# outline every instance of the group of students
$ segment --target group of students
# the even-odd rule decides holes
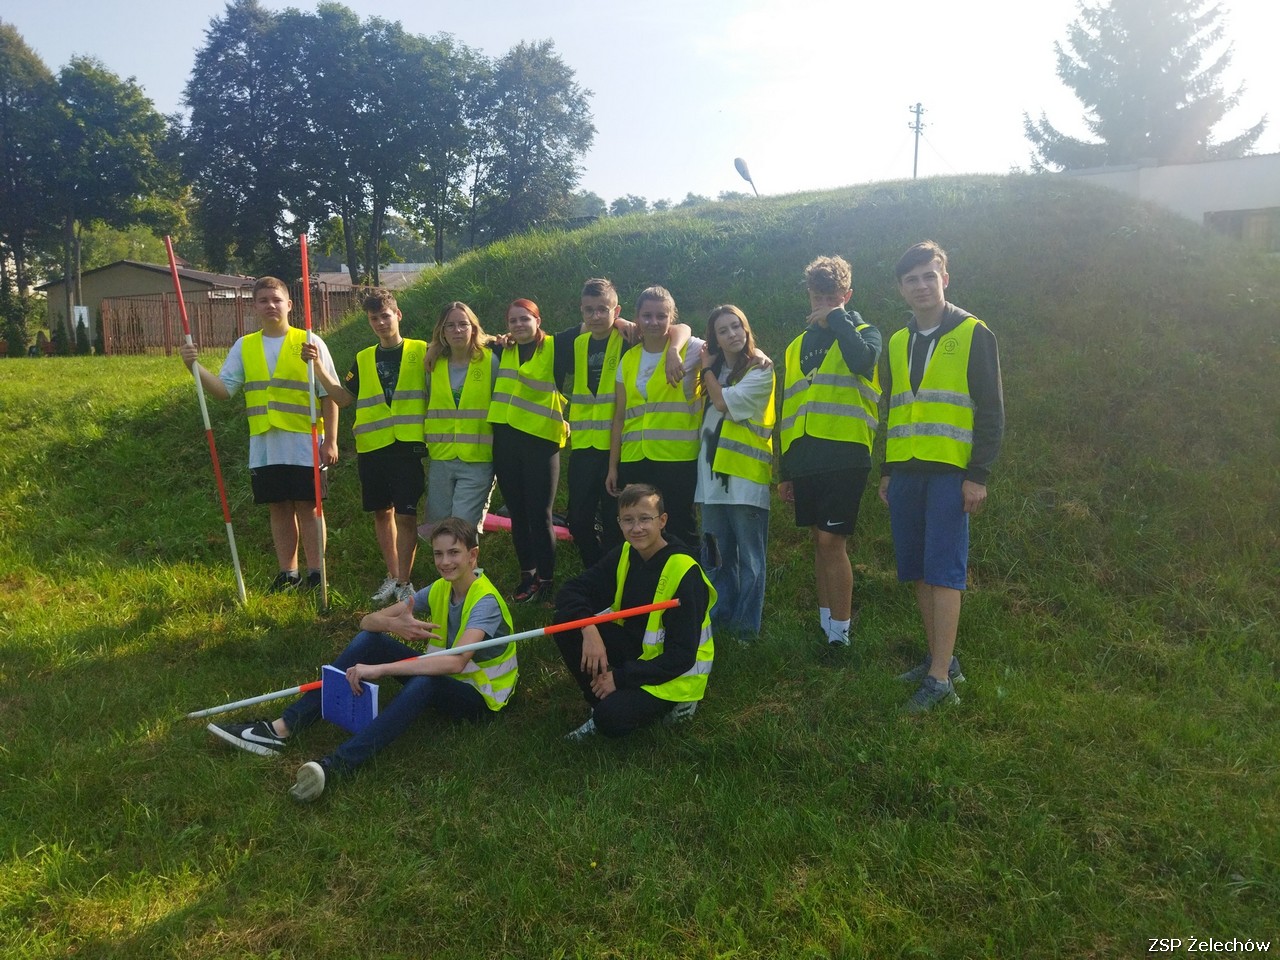
[[[337,407],[352,406],[364,506],[372,514],[388,574],[373,599],[396,603],[363,619],[362,632],[337,660],[357,693],[362,679],[386,675],[411,678],[386,714],[328,758],[304,765],[292,794],[312,800],[335,771],[353,768],[431,704],[452,717],[489,717],[505,706],[517,676],[514,643],[478,662],[466,654],[413,661],[413,651],[386,634],[448,647],[511,632],[504,595],[478,570],[478,538],[495,480],[507,505],[521,578],[508,595],[515,603],[551,597],[556,566],[552,512],[562,447],[570,444],[568,525],[585,568],[556,598],[556,622],[676,596],[682,605],[644,619],[557,635],[560,652],[593,712],[570,736],[622,735],[657,720],[687,717],[701,698],[713,658],[713,627],[749,642],[760,632],[775,432],[781,455],[780,499],[794,505],[796,524],[811,529],[821,638],[834,650],[849,646],[853,573],[847,550],[870,469],[883,396],[887,398],[887,437],[879,493],[889,508],[900,580],[913,583],[928,645],[925,659],[900,677],[918,685],[906,708],[917,713],[956,697],[954,684],[964,679],[953,652],[967,565],[968,517],[980,509],[1003,432],[1003,401],[996,341],[985,324],[946,301],[946,251],[928,240],[909,248],[895,267],[899,290],[914,315],[884,351],[880,332],[847,307],[853,292],[850,265],[840,257],[818,257],[805,270],[811,312],[777,367],[757,348],[747,316],[733,304],[714,308],[702,340],[680,322],[672,294],[656,285],[639,294],[634,323],[622,319],[616,290],[607,279],[587,280],[581,295],[582,325],[547,336],[536,303],[521,298],[508,305],[506,337],[490,339],[469,307],[456,301],[443,309],[429,343],[403,339],[393,295],[375,290],[363,302],[378,344],[361,352],[341,384],[324,344],[287,326],[288,296],[280,282],[266,277],[253,290],[263,330],[237,341],[217,377],[201,372],[215,396],[247,393],[254,500],[269,503],[280,570],[273,589],[317,580],[317,548],[298,519],[312,512],[311,449],[270,435],[300,433],[299,372],[312,360],[325,414],[324,463],[336,461]],[[257,753],[275,753],[286,736],[318,717],[319,701],[308,694],[277,720],[208,728],[221,738]],[[419,592],[411,584],[419,501],[426,486],[432,551],[441,580]],[[304,581],[297,569],[298,530],[310,569]],[[701,504],[703,537],[699,539],[694,504]],[[424,451],[431,464],[425,485],[421,467]]]

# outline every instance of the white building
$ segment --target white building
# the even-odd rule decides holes
[[[1131,165],[1103,167],[1064,172],[1060,175],[1080,178],[1163,206],[1187,218],[1261,249],[1280,254],[1280,154],[1267,154],[1227,160],[1209,160],[1196,163],[1159,165],[1156,161],[1141,161]]]

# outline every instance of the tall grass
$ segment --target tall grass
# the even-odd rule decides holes
[[[1153,936],[1275,939],[1280,886],[1277,516],[1278,267],[1159,212],[1068,181],[1016,177],[939,180],[726,204],[517,239],[469,256],[403,297],[407,334],[425,336],[444,301],[467,299],[495,332],[508,299],[531,295],[554,330],[574,321],[581,279],[601,272],[618,280],[627,301],[650,282],[667,285],[696,331],[714,303],[737,302],[775,357],[804,322],[803,265],[817,253],[842,252],[855,265],[855,306],[887,335],[905,321],[890,269],[906,244],[931,235],[952,253],[950,298],[989,322],[1000,338],[1010,427],[986,513],[976,521],[960,648],[969,679],[958,707],[911,721],[896,712],[906,692],[890,678],[922,650],[914,604],[894,575],[887,517],[868,492],[855,548],[858,642],[846,662],[827,662],[814,637],[812,564],[806,537],[774,503],[764,640],[749,649],[721,642],[707,702],[690,726],[646,732],[624,743],[563,744],[585,711],[545,641],[522,649],[520,690],[509,714],[483,729],[424,724],[314,806],[298,809],[283,795],[297,764],[335,746],[337,729],[311,730],[278,761],[231,752],[181,716],[188,710],[306,680],[349,638],[382,571],[350,455],[333,471],[329,560],[335,609],[320,619],[303,598],[262,596],[273,570],[266,515],[249,502],[243,416],[235,403],[212,407],[251,596],[239,609],[190,381],[175,357],[0,362],[0,729],[0,952],[13,957],[912,957],[1139,956]],[[481,558],[500,584],[516,575],[508,539],[488,537]],[[359,319],[329,338],[340,368],[372,337]],[[521,626],[537,623],[546,611],[518,610]]]

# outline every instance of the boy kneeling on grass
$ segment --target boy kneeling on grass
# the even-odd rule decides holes
[[[603,610],[617,610],[676,598],[681,605],[637,617],[555,634],[563,661],[577,682],[593,714],[566,737],[574,741],[597,733],[618,738],[661,719],[671,723],[691,716],[704,695],[715,652],[709,614],[716,593],[685,545],[664,535],[667,519],[662,493],[649,484],[629,484],[618,497],[619,523],[626,542],[606,553],[598,563],[567,583],[557,596],[556,623],[592,616]]]
[[[362,695],[362,681],[389,676],[401,679],[402,689],[363,731],[353,736],[326,757],[301,765],[289,794],[301,803],[318,799],[330,778],[350,771],[401,735],[428,706],[448,719],[476,721],[489,718],[507,704],[517,682],[516,644],[420,660],[421,652],[389,635],[394,634],[408,641],[426,641],[426,653],[512,634],[512,622],[507,606],[490,580],[478,568],[478,542],[475,526],[454,516],[437,522],[430,535],[435,566],[441,578],[405,601],[366,615],[361,622],[361,631],[335,660],[333,666],[344,670],[354,695]],[[208,731],[237,747],[266,757],[278,753],[288,738],[321,717],[321,690],[304,694],[274,721],[261,720],[246,724],[209,724]],[[426,609],[432,623],[415,619],[414,609]],[[437,631],[447,632],[442,643]]]

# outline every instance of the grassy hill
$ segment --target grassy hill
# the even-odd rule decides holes
[[[424,726],[311,808],[296,808],[284,794],[297,764],[331,749],[339,732],[318,728],[277,761],[236,753],[209,739],[185,711],[305,681],[347,640],[381,571],[351,457],[334,469],[329,560],[336,608],[319,620],[301,598],[260,596],[273,570],[265,512],[253,508],[247,485],[243,415],[234,403],[213,408],[251,599],[238,609],[191,384],[175,357],[0,362],[0,842],[0,954],[27,957],[912,957],[1139,956],[1156,936],[1275,941],[1280,886],[1280,586],[1276,470],[1280,463],[1280,266],[1169,215],[1066,179],[944,178],[704,207],[513,240],[466,257],[402,298],[409,335],[425,336],[444,301],[465,299],[496,332],[507,300],[531,296],[553,330],[576,321],[577,288],[589,274],[613,276],[627,304],[649,282],[666,284],[696,332],[715,303],[738,303],[775,357],[804,322],[803,265],[817,253],[840,252],[854,263],[855,307],[887,335],[906,322],[891,266],[908,243],[932,236],[951,253],[950,299],[986,320],[1000,338],[1009,428],[986,512],[974,523],[970,579],[959,644],[968,677],[960,706],[912,721],[896,713],[905,693],[891,678],[921,651],[913,600],[895,578],[886,513],[868,494],[853,555],[861,623],[849,661],[831,666],[818,655],[808,542],[775,502],[764,640],[752,648],[721,644],[707,702],[691,725],[614,743],[565,744],[558,738],[585,714],[547,642],[521,649],[521,687],[510,713],[483,730]],[[501,584],[515,576],[509,541],[495,534],[483,543],[484,564]],[[340,368],[371,338],[360,318],[328,337]],[[546,614],[521,609],[522,627]]]

